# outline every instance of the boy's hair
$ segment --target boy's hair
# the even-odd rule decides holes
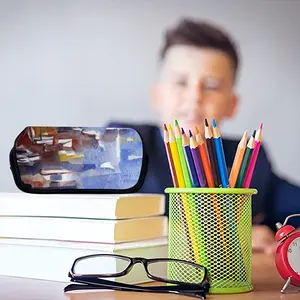
[[[175,45],[189,45],[198,47],[214,49],[219,50],[225,53],[230,57],[233,66],[234,76],[235,77],[238,70],[239,64],[239,59],[236,46],[233,41],[225,31],[215,25],[204,21],[194,20],[190,18],[182,18],[178,23],[171,27],[167,30],[164,37],[164,42],[160,54],[160,59],[163,60],[168,49]]]

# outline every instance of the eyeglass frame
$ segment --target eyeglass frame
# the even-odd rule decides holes
[[[188,286],[201,286],[204,284],[209,286],[208,273],[206,267],[193,262],[180,259],[168,258],[157,258],[149,259],[141,257],[130,257],[122,255],[116,254],[112,254],[105,253],[101,254],[93,254],[79,257],[75,259],[69,272],[68,277],[77,279],[84,278],[93,278],[98,277],[102,278],[121,277],[127,275],[132,269],[135,264],[140,263],[143,265],[146,272],[148,278],[152,279],[152,280],[166,283]],[[173,280],[168,280],[152,275],[147,268],[150,263],[159,262],[163,261],[168,262],[168,261],[173,262],[178,262],[190,265],[201,269],[204,273],[203,280],[199,283],[191,283]],[[119,273],[99,274],[76,274],[74,271],[75,266],[78,262],[78,261],[98,256],[107,257],[113,257],[125,260],[130,261],[129,265],[123,271]]]
[[[68,292],[76,290],[103,289],[110,289],[118,291],[144,292],[157,293],[168,293],[198,298],[203,300],[206,299],[206,295],[209,291],[210,285],[207,276],[206,268],[200,265],[183,260],[166,258],[144,259],[146,258],[137,257],[133,258],[126,256],[114,254],[94,254],[92,255],[82,256],[75,260],[69,273],[69,277],[71,277],[71,282],[81,283],[79,284],[69,284],[64,288],[64,292]],[[74,268],[76,263],[80,260],[97,256],[105,256],[121,258],[131,262],[124,271],[119,273],[103,274],[106,277],[119,277],[128,274],[134,265],[139,262],[143,264],[147,275],[151,279],[163,282],[171,282],[171,280],[165,280],[162,278],[154,276],[149,273],[145,263],[160,261],[178,261],[200,267],[204,272],[204,279],[200,284],[192,283],[180,282],[180,284],[169,286],[140,286],[117,282],[99,278],[97,277],[105,277],[100,274],[74,274]]]

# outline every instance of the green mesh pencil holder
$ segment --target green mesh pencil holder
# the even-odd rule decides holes
[[[258,191],[254,189],[222,188],[168,188],[164,191],[169,194],[169,237],[168,256],[171,258],[182,259],[198,263],[207,268],[211,287],[209,292],[216,294],[249,292],[253,290],[251,279],[252,265],[252,197]],[[195,282],[196,278],[190,278],[197,275],[190,274],[192,273],[181,269],[180,274],[174,274],[179,271],[168,269],[169,277],[180,278],[184,281]]]

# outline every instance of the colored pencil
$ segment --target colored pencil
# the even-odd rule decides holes
[[[211,165],[214,181],[214,186],[217,187],[221,187],[221,183],[220,176],[218,168],[217,158],[216,157],[215,148],[213,140],[213,136],[209,127],[207,119],[205,119],[205,136],[207,147],[209,157]]]
[[[182,130],[182,142],[184,149],[185,156],[187,163],[189,171],[192,184],[192,187],[200,187],[200,185],[198,179],[196,168],[194,162],[192,153],[190,147],[189,139],[185,133],[183,127]]]
[[[229,188],[228,172],[224,153],[221,135],[217,126],[215,119],[212,119],[213,129],[213,134],[216,152],[217,159],[219,168],[222,186],[224,188]]]
[[[237,229],[235,221],[236,216],[235,215],[234,210],[232,206],[232,199],[230,195],[224,195],[223,203],[221,204],[221,208],[223,205],[227,212],[228,222],[228,226],[225,230],[229,230],[228,235],[231,236],[232,245],[230,242],[229,246],[231,246],[235,249],[236,253],[236,259],[239,259],[241,250],[237,233]],[[213,130],[214,142],[215,143],[217,159],[221,178],[222,186],[224,188],[229,188],[229,183],[228,174],[225,157],[223,148],[221,135],[217,126],[215,119],[212,119]],[[239,276],[241,279],[244,278],[245,270],[244,266],[241,265]]]
[[[185,186],[185,185],[182,168],[181,166],[179,154],[177,147],[173,130],[170,124],[168,124],[169,139],[169,143],[173,160],[179,187],[184,188]]]
[[[200,211],[204,208],[200,197],[197,201],[196,205],[195,215],[197,218],[197,223],[195,227],[196,231],[200,238],[199,241],[199,245],[201,253],[201,257],[204,266],[205,264],[210,271],[210,264],[211,266],[210,254],[207,250],[210,248],[205,248],[203,243],[207,243],[213,247],[214,245],[211,240],[211,236],[209,236],[209,232],[207,232],[211,229],[207,227],[206,221],[204,217],[200,217],[201,215]],[[203,168],[197,143],[195,138],[189,129],[189,146],[192,157],[192,160],[195,166],[196,176],[201,187],[206,187],[207,185]],[[208,209],[208,205],[206,205],[205,208]],[[202,227],[199,228],[198,224]],[[193,200],[195,199],[190,199]]]
[[[240,175],[241,173],[240,180],[236,185],[236,187],[242,188],[243,187],[245,178],[249,165],[252,155],[254,147],[254,138],[256,135],[256,131],[255,129],[252,136],[251,136],[247,145],[247,149],[245,154],[244,161],[243,160],[244,167],[242,164]],[[239,221],[243,213],[243,209],[245,201],[245,195],[242,195],[241,199],[240,200],[240,209],[238,209],[237,218]]]
[[[262,138],[262,123],[261,123],[258,130],[257,131],[255,137],[255,142],[253,151],[249,164],[247,172],[245,178],[244,184],[244,188],[249,188],[251,183],[252,177],[255,167],[258,156]]]
[[[182,167],[183,175],[185,183],[185,187],[187,188],[192,187],[192,183],[190,175],[183,148],[182,141],[181,131],[177,120],[175,120],[175,137],[178,151],[181,165]]]
[[[204,227],[201,229],[202,226],[204,226],[199,214],[198,210],[199,206],[194,197],[190,194],[186,195],[183,195],[183,197],[187,197],[190,207],[192,220],[193,232],[195,233],[198,249],[200,255],[199,259],[203,265],[208,265],[206,250],[203,246],[207,237],[203,233]],[[185,157],[187,164],[189,173],[191,179],[192,187],[200,187],[198,180],[196,170],[194,163],[193,158],[190,147],[189,139],[185,133],[183,127],[181,130],[182,144],[184,151]]]
[[[254,146],[254,137],[256,133],[256,129],[253,134],[250,138],[247,144],[247,145],[243,160],[238,176],[235,186],[237,188],[242,188],[244,183],[244,181],[248,167],[252,154]]]
[[[195,231],[193,221],[193,211],[196,209],[190,207],[190,203],[188,195],[184,194],[180,194],[183,208],[182,216],[184,216],[185,220],[182,220],[182,224],[186,224],[188,226],[182,226],[183,231],[186,236],[187,242],[191,245],[191,249],[193,253],[196,262],[201,263],[200,253],[199,246],[199,242],[196,235],[194,233]],[[169,141],[171,152],[173,159],[177,178],[180,189],[185,187],[185,183],[181,166],[180,161],[177,145],[173,131],[172,126],[168,124],[169,137]]]
[[[198,236],[194,234],[195,230],[194,225],[195,220],[197,220],[197,215],[195,219],[194,212],[196,211],[194,203],[190,201],[189,196],[186,193],[180,194],[184,210],[184,214],[186,218],[185,223],[186,221],[188,232],[188,240],[190,239],[192,245],[192,249],[196,262],[201,264],[201,261],[199,245],[202,243],[199,243]],[[168,124],[169,137],[169,141],[175,167],[178,180],[179,187],[186,187],[185,184],[183,172],[181,166],[179,152],[177,148],[177,144],[175,140],[175,136],[173,132],[172,128],[170,124]],[[175,155],[174,158],[173,151]],[[183,150],[181,145],[182,152]],[[177,165],[177,170],[176,168]]]
[[[167,156],[170,169],[171,174],[174,187],[179,187],[178,181],[177,179],[175,167],[171,151],[169,140],[169,132],[168,132],[166,124],[164,124],[164,140]]]
[[[204,170],[201,159],[200,154],[196,140],[191,131],[192,130],[189,130],[190,140],[190,148],[192,155],[194,163],[196,170],[198,180],[201,187],[207,187],[207,184],[204,172]]]
[[[234,188],[236,183],[240,168],[242,163],[246,148],[247,144],[247,135],[248,137],[247,131],[245,131],[238,145],[233,163],[229,178],[229,184],[230,188]]]
[[[196,142],[197,142],[201,160],[202,162],[205,175],[208,187],[213,188],[215,187],[214,182],[212,170],[209,160],[205,144],[200,132],[199,131],[196,125],[195,127],[195,132]]]
[[[204,145],[206,144],[202,145],[201,139],[198,138],[201,145],[201,149],[205,149],[206,155],[205,155],[203,150],[201,150],[203,157],[209,156],[210,160],[207,164],[209,166],[208,173],[207,179],[213,177],[212,181],[208,181],[209,186],[210,188],[219,187],[220,185],[219,172],[217,166],[217,162],[215,154],[214,143],[213,143],[211,130],[210,130],[207,119],[205,119],[205,136],[207,147],[207,153]],[[225,231],[221,219],[221,208],[216,194],[211,195],[214,212],[215,212],[214,217],[215,220],[218,225],[218,229],[220,230],[220,236],[223,242],[224,250],[226,254],[227,261],[231,260],[228,254],[226,243],[227,244],[225,235]],[[205,158],[203,161],[205,162]]]

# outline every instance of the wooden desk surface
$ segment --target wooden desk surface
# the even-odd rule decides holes
[[[75,292],[64,294],[63,289],[66,284],[64,283],[53,282],[0,276],[0,299],[3,300],[94,300],[98,299],[109,300],[133,300],[143,298],[143,300],[152,299],[156,300],[163,299],[163,300],[196,299],[196,298],[174,295],[170,295],[147,293],[138,293],[106,291],[98,292]],[[274,258],[259,254],[253,255],[253,279],[254,291],[248,293],[229,295],[208,295],[206,299],[229,299],[233,300],[244,299],[257,299],[274,300],[278,299],[285,300],[300,299],[300,290],[290,286],[288,293],[284,294],[280,292],[284,282],[278,274],[274,262]]]

